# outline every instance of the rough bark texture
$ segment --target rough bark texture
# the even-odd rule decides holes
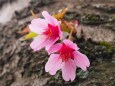
[[[66,1],[58,0],[30,0],[30,5],[20,11],[16,11],[13,15],[14,15],[11,21],[10,21],[4,25],[0,24],[0,86],[66,86],[115,86],[115,33],[115,5],[114,7],[115,0],[64,0]],[[37,15],[37,16],[41,17],[41,11],[46,10],[51,13],[51,14],[57,12],[59,9],[67,7],[69,8],[69,10],[67,14],[66,13],[65,19],[69,20],[73,20],[77,19],[79,20],[79,24],[77,36],[79,38],[74,37],[73,40],[77,43],[80,48],[80,51],[88,56],[91,62],[91,65],[89,69],[85,72],[80,69],[77,70],[76,75],[76,79],[72,82],[64,82],[61,76],[61,72],[58,72],[55,76],[51,76],[47,73],[45,73],[44,67],[46,62],[48,58],[48,56],[44,49],[38,52],[33,52],[29,45],[30,44],[32,40],[25,41],[21,42],[19,39],[22,35],[18,34],[17,32],[23,29],[32,19],[32,17],[30,13],[30,9],[33,9]],[[0,4],[3,3],[0,0]]]

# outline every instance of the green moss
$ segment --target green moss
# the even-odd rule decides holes
[[[101,46],[105,46],[107,51],[110,52],[112,52],[113,49],[111,44],[107,42],[103,42],[105,41],[101,42],[100,43]]]

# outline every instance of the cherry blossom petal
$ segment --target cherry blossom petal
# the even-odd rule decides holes
[[[63,34],[60,28],[59,29],[59,36],[61,40],[63,36]]]
[[[47,46],[45,48],[47,52],[50,48],[59,38],[50,38],[49,40],[48,38]]]
[[[76,69],[76,65],[72,59],[70,59],[66,62],[63,62],[62,71],[62,76],[65,81],[69,81],[69,80],[73,81],[75,79]]]
[[[78,51],[74,51],[76,52],[73,52],[74,56],[74,60],[77,66],[81,68],[82,70],[86,71],[87,69],[88,66],[89,68],[90,64],[89,60],[86,55],[83,54]]]
[[[48,23],[45,19],[37,18],[35,20],[34,18],[31,22],[31,24],[33,24],[42,28],[47,28],[48,27]]]
[[[42,35],[40,35],[36,37],[35,38],[31,44],[30,45],[31,48],[35,51],[39,50],[44,47],[47,43],[46,37]]]
[[[43,11],[42,14],[44,16],[45,20],[47,20],[49,24],[56,26],[60,24],[59,23],[57,20],[58,19],[56,19],[52,16],[46,11]]]
[[[78,46],[76,46],[78,45],[69,40],[65,39],[63,42],[68,46],[76,50],[79,50]]]
[[[43,33],[48,27],[48,24],[46,20],[38,18],[39,19],[34,19],[32,20],[30,26],[29,24],[29,28],[31,31],[36,33],[39,34]]]
[[[58,21],[58,25],[57,25],[59,29],[59,36],[61,40],[62,38],[62,32],[60,27],[61,23],[61,21]]]
[[[76,30],[78,26],[78,21],[76,20],[74,22]]]
[[[48,54],[50,54],[58,51],[62,46],[62,44],[60,43],[58,43],[52,46],[51,47],[48,51]]]
[[[59,54],[53,54],[49,57],[48,61],[45,66],[45,71],[50,73],[51,75],[55,75],[58,70],[61,69],[62,63],[61,59],[59,59]]]

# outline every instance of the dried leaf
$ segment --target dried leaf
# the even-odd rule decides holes
[[[61,20],[61,29],[62,31],[70,33],[71,32],[71,28],[72,30],[73,28],[72,33],[76,33],[76,29],[74,23],[72,22],[68,22],[64,20]]]
[[[53,15],[56,19],[61,20],[64,16],[68,9],[66,8],[61,10],[60,10],[58,14],[55,14]]]
[[[21,31],[17,32],[20,34],[25,34],[30,32],[28,25],[27,27],[26,27]]]

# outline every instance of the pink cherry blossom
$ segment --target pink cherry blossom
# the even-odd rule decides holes
[[[30,47],[35,51],[42,49],[44,47],[45,47],[47,51],[60,37],[61,39],[62,33],[60,29],[60,23],[62,23],[53,17],[54,16],[48,15],[50,14],[46,11],[43,11],[42,14],[44,18],[45,19],[40,18],[34,19],[32,20],[30,25],[29,26],[30,31],[34,32],[38,34],[38,36],[34,38],[33,42],[30,44]]]
[[[61,69],[62,73],[62,76],[65,81],[69,81],[69,80],[73,81],[75,79],[76,73],[76,68],[79,67],[83,70],[85,71],[88,69],[86,68],[90,66],[90,63],[86,55],[83,54],[78,51],[79,49],[76,44],[69,40],[64,40],[63,43],[58,43],[54,45],[49,49],[48,53],[51,54],[48,60],[48,61],[45,66],[45,71],[50,73],[51,75],[55,75],[57,71]],[[52,54],[53,53],[55,54]]]
[[[76,30],[78,27],[78,21],[76,20],[75,19],[74,23]]]

